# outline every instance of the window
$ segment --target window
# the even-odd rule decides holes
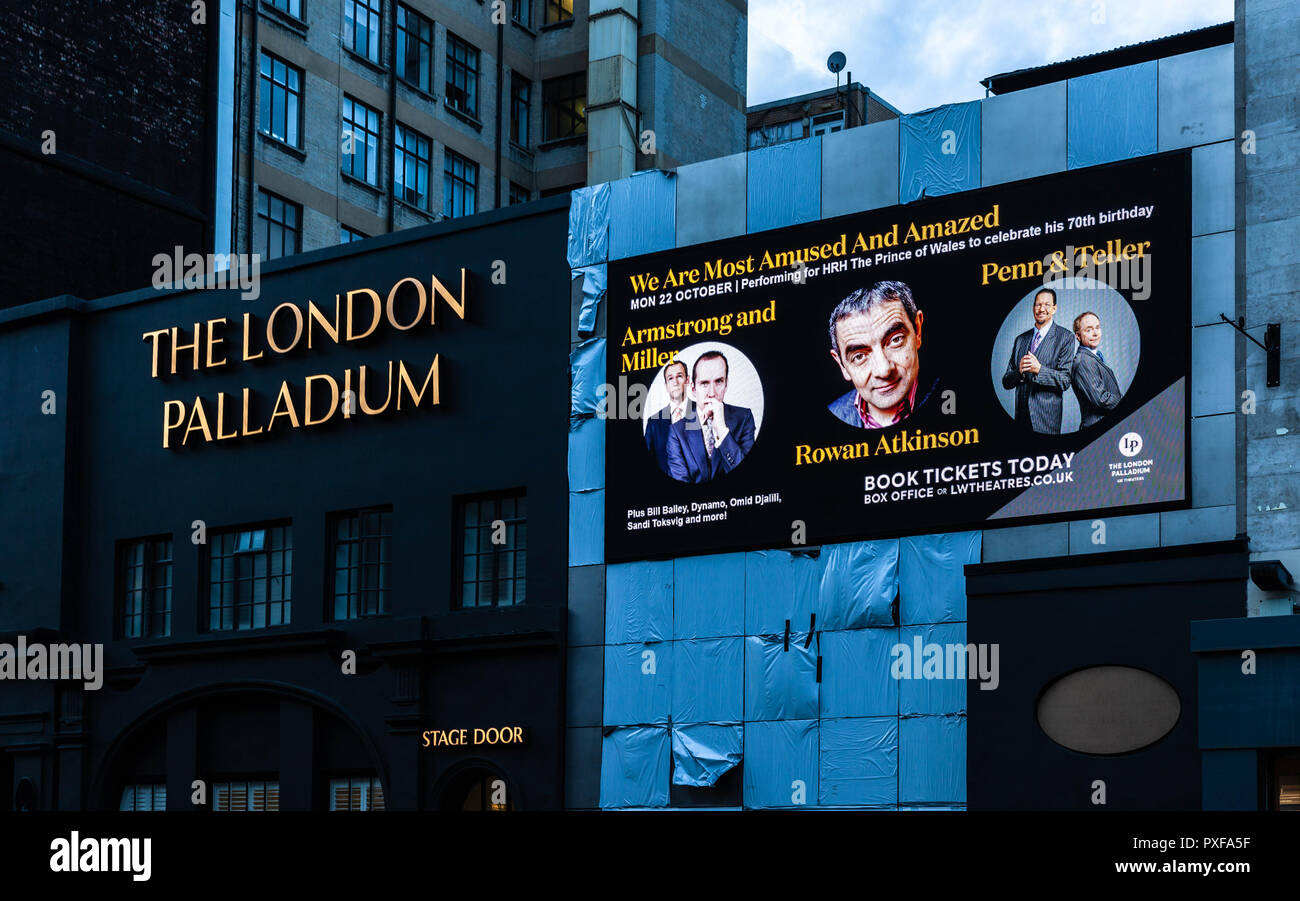
[[[445,101],[450,107],[470,116],[477,116],[477,92],[479,53],[476,48],[449,32],[447,36],[447,70],[445,90]]]
[[[299,252],[301,241],[301,208],[296,204],[259,188],[257,203],[257,220],[254,238],[255,252],[261,255],[263,261],[272,260]]]
[[[526,27],[531,26],[531,8],[532,0],[512,0],[511,15],[513,21]]]
[[[128,785],[124,788],[119,811],[166,811],[166,787],[164,783],[153,784]]]
[[[795,120],[790,122],[752,128],[748,132],[748,149],[756,149],[796,139],[803,137],[801,120]]]
[[[173,557],[171,536],[128,541],[120,547],[119,580],[119,629],[121,638],[163,637],[170,635],[173,589]]]
[[[585,108],[586,104],[586,72],[578,73],[549,80],[543,84],[544,116],[544,140],[552,140],[586,134]]]
[[[545,18],[545,24],[552,24],[573,20],[573,0],[545,0],[546,7]]]
[[[522,604],[525,598],[526,554],[526,510],[525,495],[523,491],[462,500],[457,503],[457,530],[460,535],[459,569],[460,583],[459,606],[465,608]]]
[[[432,91],[433,22],[403,5],[397,7],[397,26],[398,48],[396,56],[397,76],[412,85],[427,92]]]
[[[379,39],[381,24],[382,0],[344,0],[344,45],[353,52],[375,63],[380,63]]]
[[[226,782],[213,784],[213,810],[232,812],[255,811],[279,811],[279,781],[257,781],[255,782]]]
[[[444,174],[444,217],[449,218],[473,214],[476,209],[476,185],[478,170],[477,164],[448,149],[445,151]]]
[[[261,99],[259,128],[261,132],[295,147],[301,147],[300,130],[301,121],[302,71],[263,50],[260,65],[260,79]]]
[[[379,112],[346,95],[343,101],[342,165],[341,172],[375,186],[379,183],[377,166],[378,158],[380,119]]]
[[[330,781],[330,811],[383,811],[385,807],[382,785],[378,778],[368,777],[334,779]]]
[[[338,514],[333,519],[332,529],[334,580],[333,619],[340,620],[387,613],[391,554],[391,511],[384,509],[367,509]]]
[[[511,98],[510,139],[520,146],[525,147],[529,146],[529,134],[531,86],[530,81],[522,77],[517,73],[511,72]]]
[[[370,236],[340,223],[340,243],[345,244],[362,240]]]
[[[223,530],[210,536],[208,586],[209,630],[249,629],[289,624],[291,617],[292,526],[286,524]]]
[[[429,179],[431,164],[431,143],[430,139],[399,123],[395,131],[394,158],[394,184],[396,196],[403,201],[424,210],[429,210]]]
[[[845,117],[844,110],[820,115],[813,117],[811,132],[813,136],[829,134],[841,131],[844,127]]]
[[[286,13],[296,18],[301,19],[301,0],[263,0],[269,5]]]
[[[530,199],[530,193],[528,189],[511,181],[509,184],[509,205],[528,202]]]

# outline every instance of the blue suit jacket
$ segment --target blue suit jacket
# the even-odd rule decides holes
[[[666,405],[648,418],[644,435],[648,447],[662,471],[666,474],[671,474],[668,463],[667,448],[671,424],[671,405]],[[692,415],[693,406],[689,400],[686,400],[686,417]]]
[[[711,459],[706,450],[701,429],[702,425],[697,419],[695,410],[688,416],[671,425],[667,445],[667,452],[670,477],[682,482],[699,483],[710,481],[734,469],[749,451],[755,439],[755,423],[749,408],[724,404],[724,417],[728,430],[727,437],[715,448]]]

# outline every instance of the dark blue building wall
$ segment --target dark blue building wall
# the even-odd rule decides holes
[[[1038,561],[967,566],[968,642],[1000,644],[1001,683],[996,691],[968,691],[968,770],[977,775],[968,785],[969,809],[1049,809],[1196,810],[1202,807],[1197,723],[1198,691],[1196,660],[1186,649],[1191,620],[1232,615],[1245,607],[1245,588],[1239,574],[1247,567],[1244,540],[1163,549],[1102,554],[1089,559],[1055,558]],[[1054,742],[1038,724],[1037,708],[1044,690],[1066,673],[1102,665],[1126,666],[1148,671],[1174,687],[1182,709],[1173,730],[1149,747],[1107,756],[1072,751]],[[1106,806],[1092,803],[1096,779],[1106,783]]]
[[[568,198],[558,199],[299,256],[263,268],[260,298],[243,300],[237,291],[141,292],[74,306],[62,319],[0,324],[0,340],[22,349],[73,331],[79,336],[40,355],[0,355],[12,384],[3,420],[39,429],[39,389],[70,369],[68,477],[81,487],[61,503],[61,434],[0,438],[10,458],[4,472],[28,472],[17,504],[4,503],[4,533],[23,542],[0,549],[0,581],[16,585],[27,609],[5,621],[11,631],[60,624],[58,567],[63,560],[79,579],[67,593],[65,640],[104,642],[108,678],[102,691],[84,693],[84,717],[73,725],[80,751],[55,766],[53,715],[36,744],[49,781],[59,778],[59,807],[116,807],[125,783],[166,781],[169,809],[189,809],[192,779],[280,778],[282,809],[321,808],[330,775],[375,773],[383,780],[388,808],[432,808],[472,763],[507,780],[512,807],[562,806],[563,657],[567,575],[567,438],[569,278],[563,262]],[[439,355],[441,405],[290,430],[281,418],[274,433],[163,450],[163,402],[202,396],[211,418],[219,391],[231,396],[236,417],[243,387],[256,392],[254,428],[268,419],[281,382],[287,380],[301,417],[305,376],[328,372],[341,383],[344,369],[371,366],[370,400],[382,397],[388,360],[404,360],[418,385]],[[460,267],[469,270],[465,320],[438,300],[435,320],[402,333],[382,324],[372,337],[349,344],[322,343],[252,362],[241,361],[242,314],[251,311],[261,325],[281,301],[333,309],[334,294],[367,287],[384,297],[401,277],[438,278],[458,295]],[[207,632],[204,549],[191,541],[196,519],[209,531],[282,519],[293,521],[292,624],[251,630]],[[527,596],[522,607],[456,610],[452,600],[459,539],[452,516],[457,495],[521,488],[527,495]],[[393,508],[389,614],[334,622],[327,526],[331,512],[380,505]],[[173,537],[175,586],[170,637],[130,640],[115,638],[117,546],[121,540],[167,534]],[[226,317],[225,367],[153,379],[145,332]],[[465,750],[421,748],[422,729],[525,726],[524,746]],[[344,650],[357,651],[357,675],[342,674]],[[61,553],[56,538],[63,522],[75,537]],[[36,417],[8,406],[29,395]],[[505,285],[491,282],[496,260],[505,262]],[[171,364],[165,340],[160,371]]]

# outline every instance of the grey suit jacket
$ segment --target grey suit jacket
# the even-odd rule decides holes
[[[1081,416],[1081,428],[1089,427],[1102,419],[1106,413],[1117,406],[1122,396],[1113,370],[1092,352],[1080,346],[1076,354],[1071,373],[1071,381],[1079,404]]]
[[[1037,433],[1060,434],[1063,408],[1063,392],[1070,387],[1070,371],[1077,342],[1070,331],[1053,322],[1035,353],[1042,367],[1038,373],[1019,372],[1019,361],[1029,350],[1035,332],[1032,328],[1016,337],[1007,369],[1002,378],[1003,388],[1015,390],[1015,420],[1032,428]]]

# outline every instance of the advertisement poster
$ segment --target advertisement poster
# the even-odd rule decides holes
[[[1187,450],[1190,338],[1190,165],[1181,153],[1055,175],[610,262],[606,415],[606,551],[609,561],[856,540],[1182,507],[1188,505]]]

